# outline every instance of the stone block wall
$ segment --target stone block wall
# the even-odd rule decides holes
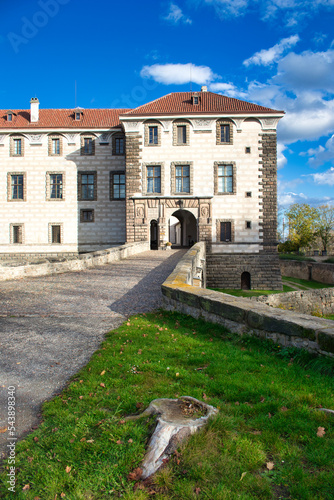
[[[211,288],[232,289],[241,289],[241,274],[249,271],[251,279],[251,288],[263,290],[282,290],[282,283],[280,271],[278,254],[263,254],[234,254],[230,255],[224,254],[207,254],[207,286]]]
[[[279,260],[282,275],[296,278],[300,279],[311,280],[311,279],[317,281],[321,283],[334,284],[334,264],[321,263],[305,261],[301,261]]]
[[[204,250],[205,242],[200,242],[192,247],[178,264],[173,272],[163,284],[162,289],[164,309],[175,310],[192,316],[223,325],[231,331],[240,334],[245,334],[257,336],[261,338],[270,339],[282,346],[292,346],[305,349],[311,352],[334,357],[334,322],[323,318],[317,318],[304,314],[272,308],[264,304],[251,301],[249,299],[237,297],[197,287],[193,280],[196,259],[199,252]]]
[[[297,311],[306,314],[312,314],[316,316],[323,315],[329,315],[334,314],[334,288],[324,288],[326,289],[314,290],[298,291],[259,297],[252,297],[252,300],[264,303],[273,307],[289,310]]]

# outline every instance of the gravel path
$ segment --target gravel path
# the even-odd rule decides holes
[[[41,403],[59,392],[70,377],[86,364],[103,339],[106,332],[118,327],[128,316],[140,312],[147,312],[160,306],[162,297],[160,287],[162,283],[172,271],[185,251],[180,250],[152,251],[142,253],[119,262],[80,272],[1,282],[0,290],[0,431],[7,426],[7,386],[16,386],[16,436],[20,437],[37,425]],[[8,434],[4,432],[0,432],[0,458],[4,456]]]

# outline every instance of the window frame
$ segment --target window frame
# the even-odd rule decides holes
[[[25,147],[24,136],[20,135],[13,135],[11,136],[10,137],[10,156],[13,157],[24,157],[24,153]],[[20,153],[16,153],[16,146],[18,141],[20,141]]]
[[[24,223],[10,223],[10,244],[17,245],[23,245],[24,243],[25,238],[24,229]],[[14,237],[15,233],[15,229],[13,228],[18,228],[16,227],[20,228],[20,234],[19,239],[22,241],[14,241],[15,239]]]
[[[185,161],[179,162],[172,162],[171,165],[171,193],[172,195],[183,196],[183,195],[188,196],[193,194],[193,162]],[[176,188],[177,183],[176,180],[177,176],[176,175],[176,168],[179,167],[187,167],[185,166],[189,167],[189,191],[177,191]],[[182,178],[184,177],[183,175]]]
[[[26,172],[8,172],[7,175],[7,201],[14,202],[25,202],[26,200],[26,194],[27,190],[26,181]],[[13,193],[12,188],[14,187],[13,183],[13,179],[11,179],[15,176],[21,176],[22,178],[22,197],[16,198],[13,197]],[[19,183],[14,185],[19,186]]]
[[[112,155],[117,156],[125,156],[126,144],[126,139],[125,134],[119,133],[117,133],[112,135]],[[121,152],[117,152],[117,141],[119,140],[123,140],[123,151]]]
[[[113,201],[125,201],[126,197],[126,175],[125,171],[111,171],[110,174],[110,200]],[[115,185],[119,186],[119,187],[124,185],[124,198],[123,196],[115,197]],[[124,176],[124,183],[122,182],[117,182],[117,184],[114,180],[115,176]]]
[[[80,223],[94,223],[95,221],[95,213],[94,209],[90,209],[91,208],[87,209],[80,209]],[[92,213],[92,218],[91,220],[85,219],[85,213],[87,213],[90,212]]]
[[[65,173],[63,172],[59,172],[53,171],[51,172],[46,172],[46,200],[49,201],[64,201],[65,199]],[[52,189],[51,176],[58,176],[60,175],[62,176],[61,183],[61,197],[52,197]]]
[[[217,161],[215,162],[214,163],[214,195],[223,196],[236,195],[237,191],[237,174],[236,163],[232,161]],[[226,166],[232,166],[232,191],[220,192],[219,189],[219,167],[223,167]]]
[[[59,157],[63,155],[63,138],[61,135],[57,134],[50,134],[48,137],[48,155],[54,157]],[[54,141],[55,141],[58,140],[59,142],[59,150],[58,154],[57,152],[55,153],[53,149]]]
[[[81,148],[80,152],[81,156],[94,156],[95,154],[95,143],[96,137],[92,135],[87,134],[83,134],[82,136],[81,134]],[[87,151],[86,145],[86,141],[89,140],[91,141],[91,150],[89,151],[90,150]]]
[[[180,146],[178,147],[186,146],[190,146],[190,123],[185,120],[175,120],[173,123],[173,146]],[[178,138],[179,138],[178,132],[179,128],[180,127],[185,127],[185,142],[179,142]]]
[[[86,201],[84,202],[92,201],[96,201],[97,199],[97,172],[95,171],[82,171],[78,172],[78,201]],[[93,185],[93,198],[83,197],[83,186],[85,186],[86,185]],[[93,176],[93,183],[83,183],[82,180],[83,180],[83,176]]]
[[[216,145],[233,145],[233,124],[232,120],[226,119],[218,119],[216,123]],[[229,140],[222,140],[221,127],[223,127],[224,126],[229,126]]]
[[[161,132],[162,126],[160,122],[150,120],[144,123],[144,141],[145,147],[157,147],[161,146]],[[153,138],[153,142],[150,142],[150,129],[153,129],[151,128],[156,128],[157,132],[156,136],[156,140],[154,143],[154,135]]]
[[[52,245],[60,245],[64,244],[63,225],[63,223],[55,222],[53,222],[48,224],[48,236],[49,244]],[[59,227],[59,237],[60,241],[59,242],[53,241],[53,227]]]
[[[217,219],[216,222],[216,242],[223,245],[228,245],[235,242],[235,227],[234,220],[230,219]],[[226,241],[221,239],[221,230],[222,224],[230,224],[230,231],[231,239]]]

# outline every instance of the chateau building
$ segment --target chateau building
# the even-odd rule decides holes
[[[276,249],[276,125],[285,113],[210,92],[203,86],[200,92],[172,93],[135,109],[39,109],[39,99],[31,98],[29,110],[0,110],[0,251],[0,255],[69,255],[106,248],[126,242],[150,241],[152,249],[165,247],[168,241],[177,246],[190,246],[197,241],[206,241],[209,285],[226,287],[281,288]]]

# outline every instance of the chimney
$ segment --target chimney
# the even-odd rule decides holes
[[[207,86],[202,86],[201,88],[201,92],[207,92]]]
[[[31,123],[35,123],[39,121],[39,102],[38,98],[35,97],[30,100],[30,106],[31,104],[30,111],[30,121]]]

